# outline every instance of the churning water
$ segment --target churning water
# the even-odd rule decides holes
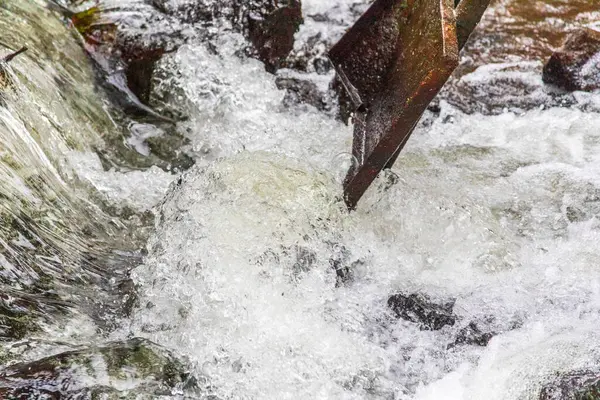
[[[352,130],[328,114],[307,106],[282,107],[283,95],[261,62],[238,55],[244,37],[217,27],[210,45],[189,25],[187,42],[160,64],[165,76],[157,90],[173,93],[172,104],[190,116],[177,124],[176,132],[188,139],[186,150],[197,164],[182,175],[110,161],[120,157],[108,143],[126,143],[131,151],[147,152],[135,129],[122,133],[105,99],[92,87],[94,80],[76,38],[53,13],[43,9],[40,1],[14,1],[1,4],[3,32],[21,31],[6,44],[27,40],[32,51],[9,66],[13,88],[3,91],[0,112],[0,216],[14,225],[0,227],[0,276],[4,291],[24,292],[44,274],[60,282],[54,290],[75,305],[61,318],[49,300],[39,300],[47,321],[30,339],[30,350],[15,360],[31,360],[73,347],[144,336],[186,360],[202,390],[194,394],[172,393],[172,398],[267,399],[537,399],[541,386],[557,373],[598,368],[600,357],[600,120],[600,94],[557,94],[541,83],[541,59],[527,60],[509,49],[503,61],[493,45],[486,60],[486,33],[517,2],[501,1],[490,12],[476,42],[464,56],[463,68],[440,98],[438,111],[428,111],[395,167],[372,186],[356,212],[348,213],[341,202],[341,179],[349,163]],[[331,43],[339,38],[365,4],[353,0],[304,0],[305,23],[297,35],[297,48],[318,32]],[[386,301],[394,293],[422,293],[438,303],[455,302],[456,324],[432,331],[394,316]],[[137,289],[136,304],[130,312],[120,314],[122,274],[133,266],[130,276]],[[473,324],[493,336],[486,346],[459,342],[460,333]],[[469,111],[450,92],[466,89],[477,105]],[[306,77],[325,89],[330,77],[312,73]],[[589,24],[599,15],[587,12],[578,17],[579,24]],[[146,220],[154,204],[156,216],[152,230]],[[36,19],[45,25],[24,34]],[[91,282],[105,289],[94,291],[84,284]],[[44,42],[37,29],[54,38]],[[137,251],[150,235],[142,257]],[[37,266],[25,275],[22,265]]]

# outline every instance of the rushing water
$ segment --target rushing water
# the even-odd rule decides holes
[[[187,25],[165,19],[148,29],[141,21],[151,8],[143,2],[129,1],[120,17],[133,30],[177,31],[185,43],[162,60],[156,92],[169,101],[168,107],[189,116],[174,127],[130,120],[115,110],[100,87],[78,37],[56,11],[49,11],[42,0],[0,2],[1,45],[7,53],[25,43],[32,49],[7,67],[13,84],[0,93],[0,279],[3,305],[21,318],[24,308],[42,315],[33,325],[6,332],[2,353],[9,362],[28,361],[70,349],[139,337],[150,339],[184,360],[200,387],[192,393],[172,393],[166,397],[265,399],[537,399],[541,386],[558,373],[597,368],[600,362],[600,137],[600,95],[591,93],[566,94],[542,85],[541,63],[575,25],[593,26],[599,19],[597,1],[497,1],[463,55],[462,66],[438,100],[439,110],[428,111],[393,171],[378,180],[354,213],[348,213],[340,200],[341,180],[349,162],[352,130],[327,113],[305,105],[283,107],[284,94],[261,62],[239,56],[246,40],[223,25]],[[335,42],[368,2],[304,0],[305,22],[296,36],[298,52],[319,32],[323,43]],[[394,316],[387,305],[388,296],[397,293],[424,293],[437,302],[455,301],[456,324],[432,332]],[[179,176],[155,158],[148,162],[148,138],[168,135],[185,138],[185,151],[197,164]],[[455,342],[471,323],[494,335],[487,347]],[[325,91],[332,76],[309,71],[303,75]],[[123,389],[106,376],[93,382]]]

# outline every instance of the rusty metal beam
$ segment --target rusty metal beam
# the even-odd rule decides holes
[[[354,210],[359,200],[382,169],[391,166],[406,143],[422,114],[458,65],[459,41],[457,34],[457,22],[453,0],[377,0],[329,52],[329,56],[356,108],[353,118],[354,126],[353,155],[358,162],[350,168],[344,183],[344,198],[349,208]],[[461,26],[470,27],[474,21],[472,14],[479,20],[481,3],[490,0],[463,0],[458,7]],[[460,38],[465,41],[468,36],[465,31]]]

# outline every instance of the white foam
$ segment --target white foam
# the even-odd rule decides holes
[[[121,172],[113,170],[104,171],[97,153],[86,153],[72,152],[69,156],[69,161],[76,171],[79,179],[88,184],[105,198],[110,204],[119,208],[129,206],[138,211],[151,210],[164,196],[169,186],[176,176],[163,171],[154,166],[145,171],[137,171]]]

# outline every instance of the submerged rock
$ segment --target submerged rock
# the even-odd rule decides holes
[[[30,399],[37,398],[54,399],[123,398],[128,395],[137,398],[155,398],[161,395],[167,395],[193,388],[196,380],[187,373],[183,365],[168,352],[148,341],[141,339],[133,339],[125,342],[117,342],[101,347],[66,352],[31,362],[12,365],[0,371],[0,397],[8,399]]]
[[[584,371],[573,372],[559,376],[554,380],[543,387],[540,394],[539,400],[595,400],[600,399],[600,372]]]
[[[454,300],[445,304],[437,304],[431,301],[427,295],[421,294],[412,294],[408,295],[400,294],[394,294],[388,300],[388,305],[395,313],[398,317],[408,321],[420,324],[422,330],[439,330],[446,326],[450,326],[454,325],[457,317],[453,314]]]
[[[289,77],[279,76],[275,82],[278,88],[286,90],[286,94],[283,100],[283,104],[287,107],[299,104],[307,104],[312,106],[321,111],[327,111],[331,109],[331,102],[329,98],[329,94],[321,91],[315,82],[295,77]]]
[[[327,57],[327,52],[333,43],[330,39],[326,39],[320,32],[309,37],[297,46],[290,54],[284,64],[288,68],[304,72],[315,72],[323,76],[333,69],[333,66]],[[310,18],[314,20],[314,15]]]
[[[567,39],[562,49],[555,52],[545,66],[543,73],[543,79],[545,83],[552,84],[569,91],[574,91],[578,90],[589,91],[600,89],[600,32],[589,28],[582,28],[571,34]]]
[[[507,112],[521,113],[542,107],[570,107],[577,103],[572,93],[563,92],[551,86],[545,85],[540,78],[542,65],[537,62],[518,62],[514,63],[484,65],[471,72],[459,78],[451,78],[440,94],[440,98],[446,101],[463,112],[468,114],[479,113],[486,115],[498,115]]]
[[[452,348],[461,345],[473,345],[480,346],[484,347],[488,345],[489,341],[495,336],[495,332],[488,332],[481,330],[479,326],[474,322],[470,322],[467,326],[459,330],[456,337],[455,341],[448,346],[448,348]]]
[[[187,139],[175,134],[168,135],[149,137],[146,141],[152,154],[162,160],[169,160],[169,169],[178,172],[184,171],[190,168],[195,164],[195,160],[181,150],[181,148],[189,142]]]

